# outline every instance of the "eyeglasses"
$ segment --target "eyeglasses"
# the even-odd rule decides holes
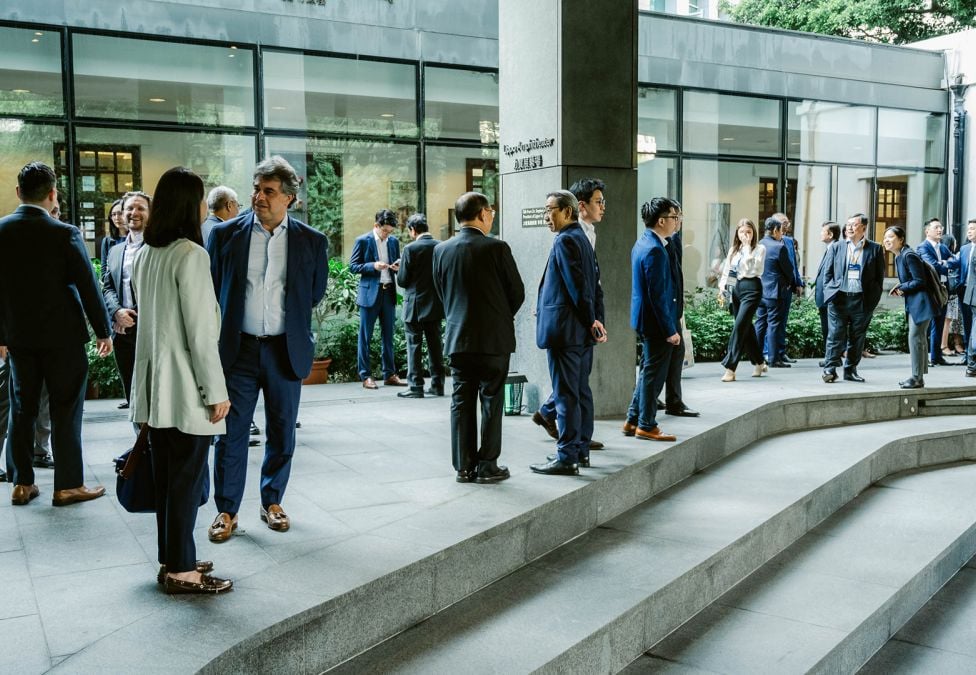
[[[492,215],[495,215],[496,213],[495,209],[491,207],[485,206],[487,207],[483,207],[483,210],[487,210],[491,212]]]
[[[680,221],[684,220],[683,219],[683,215],[679,214],[675,215],[676,214],[670,214],[665,216],[661,216],[661,219],[672,219]]]
[[[544,210],[546,214],[549,214],[554,211],[558,211],[569,207],[550,206],[546,205]]]
[[[590,200],[588,201],[592,203],[602,206],[606,206],[607,202],[606,199],[600,198],[602,199]]]

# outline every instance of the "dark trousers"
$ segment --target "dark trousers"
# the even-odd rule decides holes
[[[676,410],[684,407],[681,385],[682,373],[684,365],[685,346],[683,331],[679,331],[679,344],[673,346],[669,359],[665,388],[665,410]]]
[[[175,573],[193,571],[195,567],[196,555],[193,533],[205,478],[209,447],[212,437],[187,434],[175,428],[150,428],[149,434],[155,490],[158,550],[158,562],[167,566],[167,572]]]
[[[842,354],[846,348],[847,354],[846,360],[843,364],[845,368],[854,369],[859,363],[863,353],[867,328],[871,317],[863,311],[863,293],[849,294],[839,290],[827,305],[829,328],[825,360],[827,367],[838,367],[842,365]]]
[[[440,333],[441,322],[439,321],[409,322],[404,323],[407,349],[407,355],[408,383],[412,389],[422,391],[424,384],[422,350],[424,338],[426,338],[430,368],[432,388],[443,391],[444,384],[443,351]]]
[[[971,331],[973,316],[972,307],[964,303],[960,296],[959,302],[959,306],[961,314],[961,323],[963,328],[964,348],[969,352],[969,345],[971,337]]]
[[[13,483],[30,486],[35,481],[32,460],[34,444],[35,422],[38,415],[42,385],[46,383],[49,395],[52,433],[52,448],[56,461],[54,472],[54,490],[72,489],[83,485],[83,472],[81,430],[84,395],[87,381],[87,358],[84,343],[80,343],[49,350],[35,350],[19,347],[9,349],[10,376],[10,416],[8,446],[14,466]]]
[[[934,363],[946,360],[941,349],[942,337],[945,325],[947,307],[942,307],[938,315],[932,319],[929,329],[928,335],[929,339],[929,360]]]
[[[776,337],[779,331],[782,320],[780,300],[763,298],[760,303],[756,313],[755,329],[757,342],[763,350],[767,360],[771,363],[778,362],[780,355],[777,354]]]
[[[215,445],[214,492],[217,511],[236,515],[239,509],[244,493],[250,428],[259,392],[264,394],[266,445],[261,470],[260,491],[262,505],[281,504],[287,486],[295,447],[295,429],[301,392],[301,380],[293,375],[288,358],[285,336],[260,341],[242,336],[240,351],[236,361],[224,374],[232,408],[226,419],[226,434],[219,437]]]
[[[9,361],[5,361],[0,366],[0,451],[4,454],[6,466],[5,470],[8,477],[7,481],[14,481],[14,469],[11,454],[6,442],[9,424],[10,408]]]
[[[776,348],[777,352],[775,356],[772,360],[779,361],[785,360],[786,354],[786,344],[787,326],[793,298],[792,294],[780,299],[779,313],[780,319],[777,331],[776,338]]]
[[[136,333],[136,327],[132,326],[126,334],[113,333],[113,350],[123,387],[126,401],[130,401],[132,380],[135,363]]]
[[[376,303],[371,307],[360,307],[360,326],[359,330],[357,356],[359,376],[362,381],[372,376],[370,352],[370,345],[376,321],[379,317],[381,332],[383,377],[388,378],[396,374],[394,359],[393,338],[395,317],[396,291],[394,285],[390,284],[386,289],[381,288],[378,292]]]
[[[754,366],[763,363],[763,354],[752,322],[762,300],[762,287],[760,279],[746,278],[739,281],[733,289],[731,307],[731,311],[734,317],[734,323],[726,355],[722,362],[725,368],[735,371],[740,360],[746,355]]]
[[[820,319],[822,342],[822,349],[826,354],[826,347],[829,330],[829,326],[827,306],[825,305],[818,308]]]
[[[592,346],[573,346],[547,349],[549,371],[553,388],[553,395],[558,433],[557,450],[560,460],[569,463],[577,463],[580,457],[589,457],[589,443],[593,430],[593,403],[592,392],[588,382],[590,370],[592,366]]]
[[[636,425],[647,432],[656,427],[657,400],[665,384],[670,366],[673,346],[662,338],[648,339],[639,335],[642,345],[642,356],[641,367],[627,417],[628,423]]]
[[[451,354],[453,385],[451,412],[451,432],[453,463],[456,471],[473,471],[480,467],[494,468],[501,453],[502,421],[504,406],[504,385],[507,377],[510,355],[461,353]],[[479,399],[481,411],[480,449],[478,443],[477,412]]]
[[[555,392],[553,391],[539,409],[539,413],[546,419],[550,421],[556,421],[557,417],[555,401]],[[589,387],[589,377],[592,373],[593,357],[593,346],[591,345],[588,349],[584,362],[586,367],[587,385],[587,390],[592,401],[592,392]],[[587,443],[591,440],[594,426],[592,416],[588,419],[584,418],[582,428]],[[591,413],[593,409],[591,401],[590,409]],[[588,456],[584,452],[583,457]]]

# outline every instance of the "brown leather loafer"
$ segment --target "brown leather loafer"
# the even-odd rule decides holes
[[[26,505],[40,494],[39,488],[35,485],[15,485],[11,494],[11,503],[14,505]]]
[[[234,530],[236,530],[238,525],[238,519],[236,515],[232,518],[227,512],[222,512],[218,514],[208,530],[208,537],[210,541],[217,543],[225,541],[230,538]]]
[[[408,384],[400,379],[397,375],[392,375],[384,380],[384,386],[408,386]]]
[[[635,433],[636,437],[643,440],[666,441],[676,441],[676,436],[663,433],[657,425],[648,431],[638,428]]]
[[[206,574],[212,571],[214,567],[213,561],[199,561],[195,561],[195,570],[202,574]],[[157,583],[164,584],[167,571],[166,566],[161,564],[157,576]]]
[[[362,386],[366,389],[376,390],[378,387],[375,381],[372,377],[368,377],[363,381]]]
[[[167,594],[216,594],[232,590],[234,583],[230,580],[222,579],[205,574],[203,574],[199,583],[184,581],[168,576],[164,579],[164,589]]]
[[[538,410],[532,414],[532,421],[545,429],[549,436],[555,440],[558,440],[559,436],[556,423],[545,418]]]
[[[638,428],[637,426],[629,423],[630,422],[625,422],[622,428],[623,435],[630,437],[634,436]]]
[[[288,530],[290,526],[289,518],[279,504],[271,504],[266,509],[262,506],[260,511],[261,519],[267,523],[269,528],[273,530],[283,532]]]
[[[77,488],[62,490],[56,490],[53,494],[52,502],[53,506],[64,506],[79,502],[87,501],[99,498],[105,494],[105,488],[101,486],[94,488],[88,488],[83,485]]]

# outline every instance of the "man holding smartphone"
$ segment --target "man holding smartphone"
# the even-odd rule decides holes
[[[549,475],[576,475],[580,466],[589,467],[589,445],[593,429],[593,398],[588,382],[593,344],[607,341],[605,328],[597,316],[597,270],[593,248],[578,221],[580,203],[571,191],[559,190],[547,194],[544,220],[555,236],[539,290],[537,305],[537,346],[547,351],[558,429],[557,454],[549,457],[547,462],[529,466],[533,472]]]

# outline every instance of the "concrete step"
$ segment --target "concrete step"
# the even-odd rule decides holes
[[[928,673],[943,675],[970,674],[976,672],[976,574],[976,558],[969,561],[890,641],[858,672],[862,675],[894,675]]]
[[[795,432],[759,441],[536,560],[421,623],[334,669],[340,672],[617,672],[878,480],[898,470],[975,457],[976,437],[970,433],[971,417],[942,417],[938,433],[931,433],[916,419]],[[796,423],[797,428],[813,422],[822,412],[811,406]],[[567,508],[562,518],[570,522],[579,514]],[[852,437],[872,440],[850,443]]]
[[[976,481],[976,463],[966,463],[899,474],[880,481],[650,650],[624,671],[627,675],[695,670],[726,673],[851,673],[857,671],[976,551],[976,503],[972,498],[972,486]]]

